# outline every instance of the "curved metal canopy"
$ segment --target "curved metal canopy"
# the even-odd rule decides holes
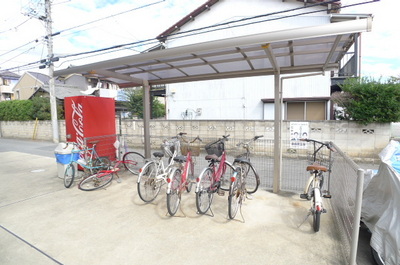
[[[149,130],[150,110],[149,106],[150,98],[150,85],[239,77],[265,75],[274,75],[275,85],[275,110],[274,151],[274,192],[278,192],[280,183],[282,154],[281,149],[281,98],[280,75],[310,72],[322,72],[337,69],[340,61],[353,44],[358,33],[371,30],[372,15],[366,15],[354,20],[334,23],[318,26],[285,30],[231,38],[183,46],[134,55],[70,68],[53,72],[55,77],[75,73],[80,73],[88,77],[96,77],[117,83],[121,87],[125,87],[143,85],[145,89],[144,98],[144,122],[145,156],[150,158],[150,134]]]
[[[150,84],[166,84],[180,82],[263,75],[272,75],[279,70],[281,74],[286,74],[310,72],[321,72],[338,68],[338,63],[354,42],[356,33],[367,31],[371,30],[372,16],[367,16],[366,18],[311,27],[299,28],[237,37],[188,45],[129,56],[55,71],[53,76],[60,76],[75,73],[80,73],[86,76],[107,79],[124,87],[142,85],[144,80]]]

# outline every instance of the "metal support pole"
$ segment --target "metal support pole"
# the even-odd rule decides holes
[[[54,73],[54,66],[51,60],[53,57],[53,53],[52,30],[51,7],[51,0],[45,0],[46,18],[46,28],[48,52],[49,74],[50,79],[49,82],[50,105],[51,109],[51,118],[52,128],[53,142],[58,144],[59,140],[58,120],[57,113],[57,106],[55,94]]]
[[[148,80],[143,80],[143,112],[144,132],[144,152],[145,158],[149,158],[151,157],[150,136],[150,110],[151,112],[150,105],[150,86]]]
[[[280,186],[282,170],[282,135],[281,137],[282,131],[282,91],[280,79],[280,71],[276,71],[274,76],[275,92],[274,109],[275,107],[274,132],[274,171],[273,192],[277,194],[280,190]]]
[[[357,174],[356,200],[355,201],[355,211],[354,215],[353,224],[352,238],[351,245],[350,260],[349,264],[352,265],[356,265],[357,250],[358,246],[359,231],[359,227],[361,216],[362,198],[363,192],[364,174],[364,170],[362,169],[358,169]]]

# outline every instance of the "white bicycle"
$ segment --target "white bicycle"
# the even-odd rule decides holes
[[[150,161],[145,164],[140,170],[137,182],[137,187],[139,196],[144,202],[148,203],[153,201],[158,195],[160,191],[162,186],[167,183],[168,176],[171,174],[173,168],[174,160],[180,150],[180,143],[178,137],[182,136],[182,132],[176,136],[168,140],[164,140],[162,147],[163,152],[158,151],[153,153],[154,158]],[[163,159],[165,154],[168,158],[168,164],[165,165]]]
[[[321,213],[325,213],[327,212],[323,204],[322,198],[331,198],[329,191],[322,192],[321,189],[323,185],[324,181],[324,177],[323,173],[327,172],[329,169],[325,166],[319,164],[317,159],[317,155],[320,150],[325,146],[331,151],[335,151],[332,147],[330,143],[326,142],[326,143],[321,142],[311,139],[299,139],[302,141],[312,142],[313,144],[312,164],[307,166],[306,170],[310,172],[310,176],[305,187],[304,192],[300,194],[300,198],[306,199],[311,201],[311,205],[308,216],[311,215],[313,216],[313,228],[315,232],[318,232],[320,228],[320,223]],[[329,163],[331,160],[329,157]]]

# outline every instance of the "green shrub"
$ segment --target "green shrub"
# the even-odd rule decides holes
[[[0,102],[0,120],[7,121],[23,121],[32,120],[32,101],[28,100],[12,100],[10,101],[4,101]]]
[[[343,85],[341,85],[343,92],[338,92],[332,96],[332,99],[335,103],[344,108],[344,115],[341,116],[342,119],[358,121],[363,124],[367,124],[375,122],[379,123],[396,122],[400,121],[400,84],[391,80],[384,82],[377,81],[370,78],[350,78],[352,79],[347,79]]]

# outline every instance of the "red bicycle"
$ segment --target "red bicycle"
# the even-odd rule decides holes
[[[214,194],[216,191],[219,195],[223,195],[225,191],[229,190],[230,178],[233,174],[235,170],[233,166],[226,160],[225,143],[228,139],[229,135],[226,135],[214,142],[207,144],[205,148],[208,154],[205,158],[210,164],[203,170],[197,179],[196,194],[196,206],[199,214],[204,214],[210,209]]]
[[[180,147],[182,155],[174,157],[175,165],[167,179],[167,206],[168,212],[171,216],[175,215],[180,205],[181,200],[181,196],[184,191],[190,192],[193,184],[196,183],[194,175],[194,166],[195,162],[193,156],[199,156],[200,152],[200,148],[199,144],[202,140],[197,136],[193,141],[186,141],[183,137],[183,133],[181,139],[180,137],[181,143]],[[198,141],[197,144],[194,142]]]

